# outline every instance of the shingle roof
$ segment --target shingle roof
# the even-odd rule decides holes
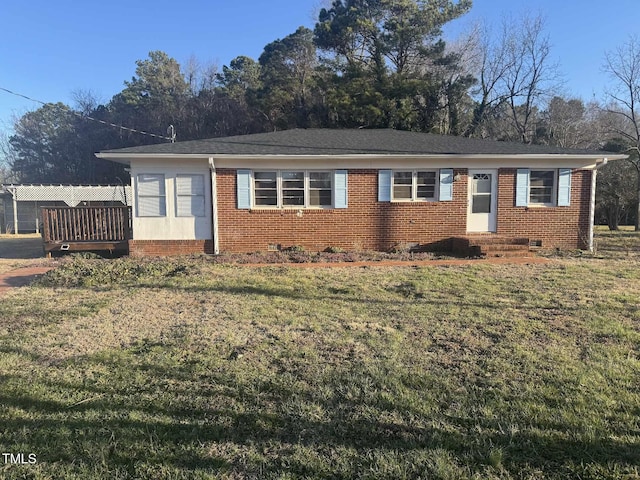
[[[189,154],[218,155],[397,155],[471,155],[476,154],[495,155],[603,155],[607,152],[591,150],[570,149],[555,147],[450,136],[385,129],[295,129],[275,132],[142,146],[103,151],[101,155],[116,154],[148,154],[185,155]]]

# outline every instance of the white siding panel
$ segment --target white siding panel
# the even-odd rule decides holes
[[[140,159],[131,162],[131,173],[134,187],[140,174],[155,175],[165,175],[165,203],[166,215],[161,217],[143,217],[133,216],[133,238],[137,240],[200,240],[212,238],[212,207],[210,172],[207,160],[182,160],[178,162],[173,159]],[[204,199],[195,204],[189,196],[182,202],[183,196],[177,194],[179,189],[182,194],[189,189],[197,192],[201,185],[204,193]],[[140,207],[139,202],[140,198],[137,191],[134,196],[136,203],[134,212]],[[195,215],[183,216],[177,215],[185,211],[191,211]],[[200,177],[193,181],[192,177]]]

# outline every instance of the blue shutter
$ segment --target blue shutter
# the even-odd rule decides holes
[[[518,169],[516,176],[516,193],[515,198],[517,207],[524,207],[528,206],[529,202],[530,180],[530,169]]]
[[[347,189],[348,185],[347,178],[348,174],[347,170],[336,170],[334,173],[334,208],[339,209],[346,209],[348,205],[348,191]]]
[[[571,169],[559,169],[558,186],[558,199],[557,206],[570,206],[571,186]]]
[[[239,169],[237,172],[237,203],[238,209],[251,209],[251,170],[243,170]]]
[[[392,170],[379,170],[378,175],[378,202],[391,202],[391,186]]]
[[[453,201],[453,179],[454,181],[453,169],[441,169],[439,177],[439,201]]]

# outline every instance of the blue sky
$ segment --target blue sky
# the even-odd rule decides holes
[[[83,2],[68,0],[4,0],[0,15],[2,26],[0,30],[0,87],[48,102],[72,103],[72,91],[89,89],[104,103],[123,88],[123,83],[135,74],[135,60],[146,58],[150,50],[162,50],[183,64],[192,55],[202,62],[212,62],[221,67],[240,54],[257,58],[266,44],[295,31],[301,25],[313,28],[316,16],[325,0],[190,0],[174,1],[120,0]],[[636,29],[634,19],[639,0],[615,0],[607,4],[594,0],[474,0],[472,11],[446,29],[452,36],[479,20],[498,23],[505,14],[519,15],[525,12],[544,15],[553,48],[552,54],[566,80],[565,93],[586,99],[601,98],[607,78],[601,72],[604,52],[623,44]],[[13,116],[38,108],[39,104],[15,97],[0,91],[0,131],[9,131]]]

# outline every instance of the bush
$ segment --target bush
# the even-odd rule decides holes
[[[71,260],[44,275],[36,283],[43,286],[76,287],[102,286],[134,284],[144,280],[168,279],[174,277],[197,273],[196,264],[188,259],[134,259],[127,257],[111,260],[98,258],[82,254],[84,255],[74,255]]]

